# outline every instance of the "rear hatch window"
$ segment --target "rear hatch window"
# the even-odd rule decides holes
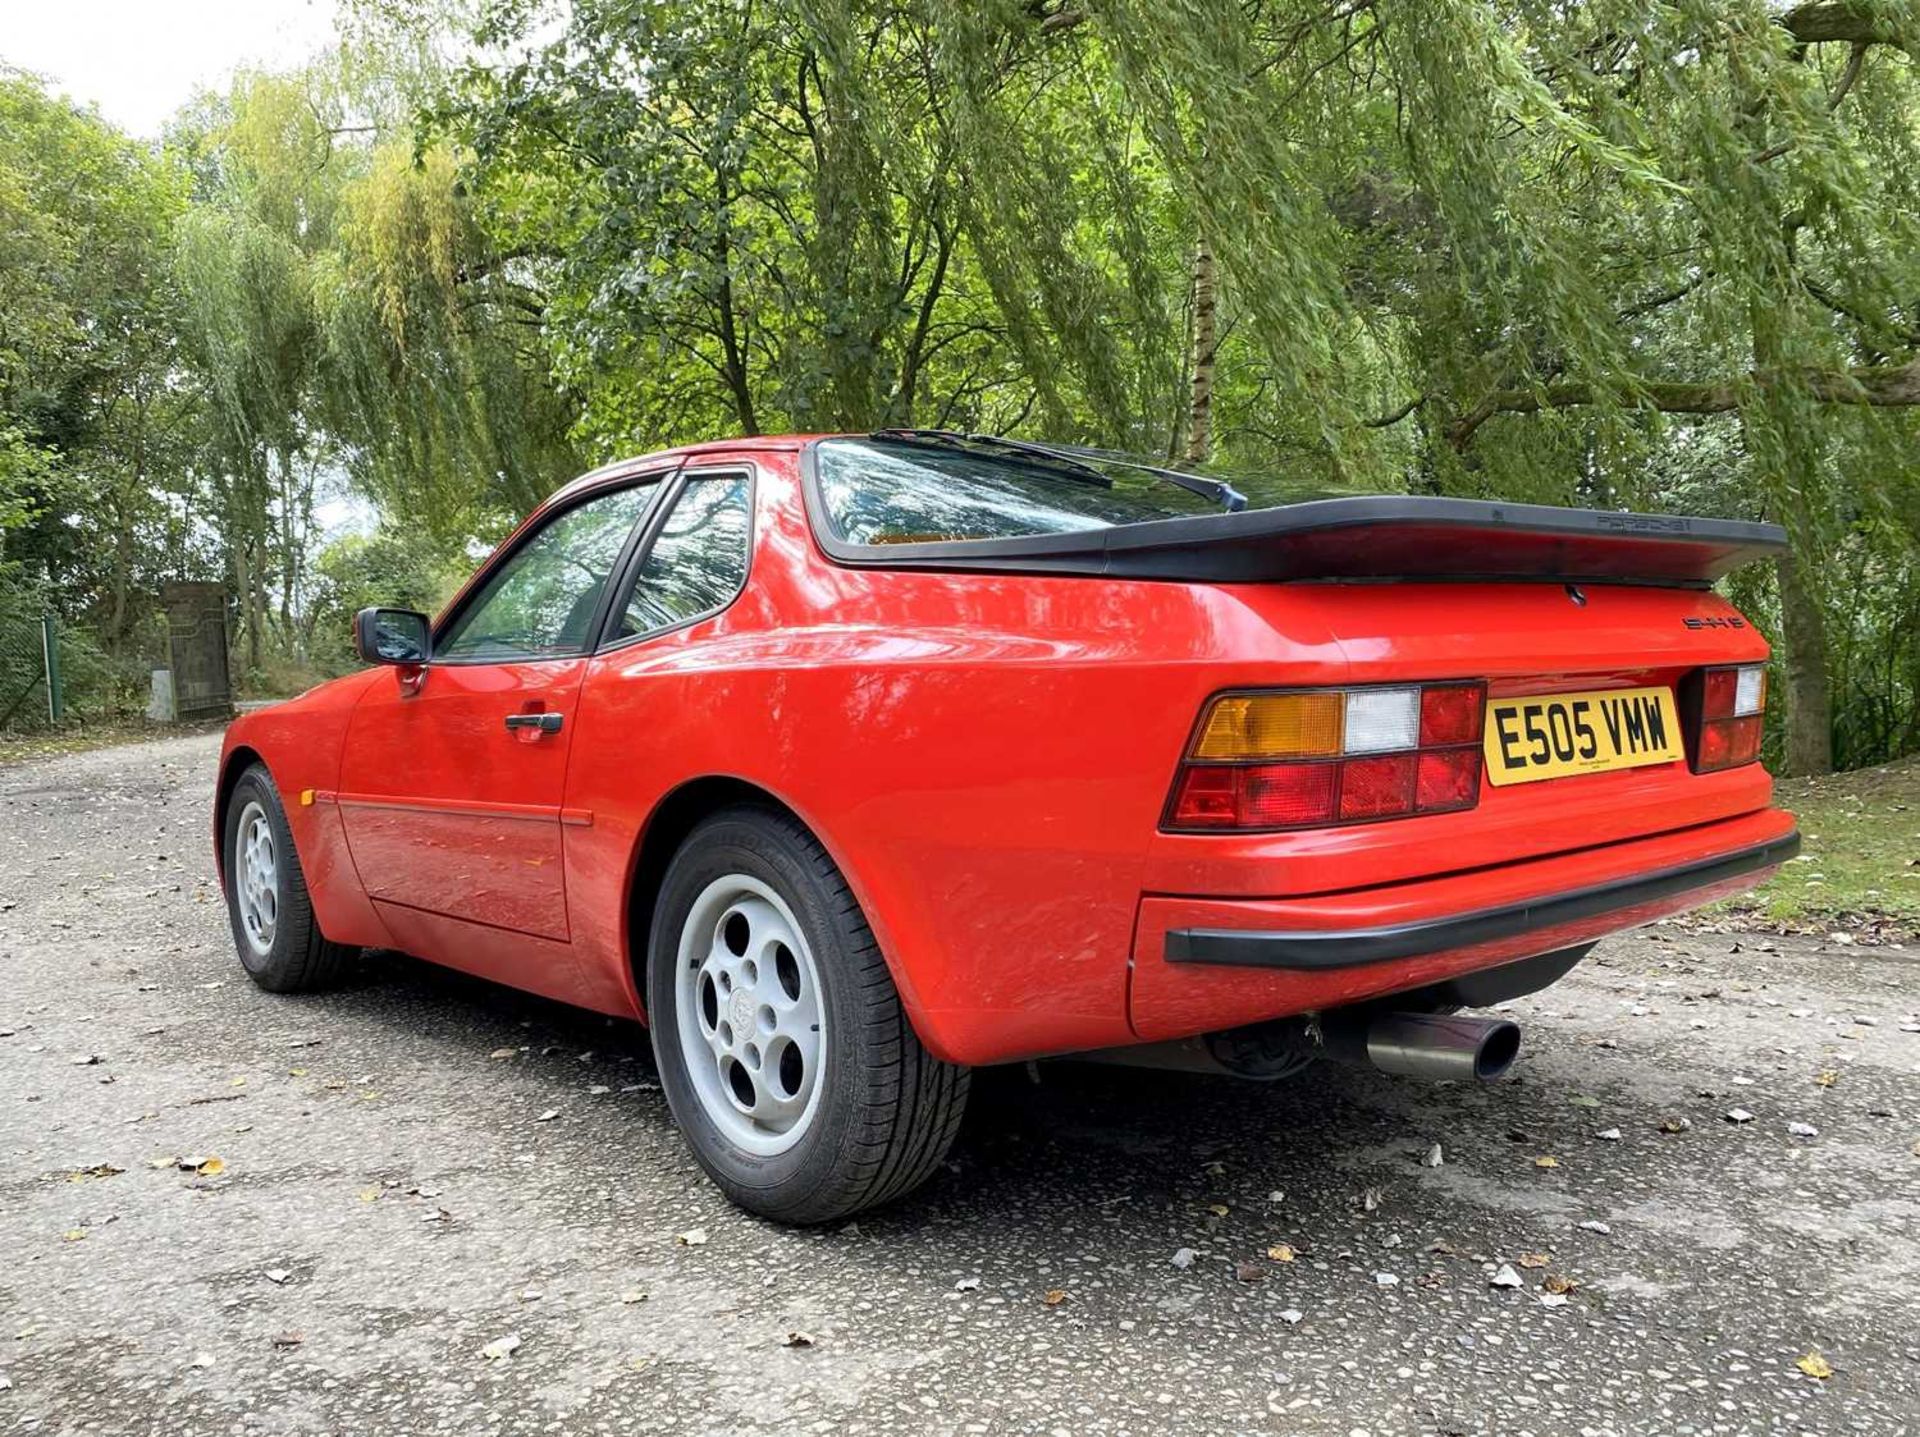
[[[1212,496],[1190,492],[1168,478],[1093,455],[1002,452],[957,442],[872,437],[822,440],[815,447],[815,469],[824,518],[834,537],[846,543],[865,545],[911,544],[1026,537],[1094,530],[1147,521],[1222,512],[1222,503]]]

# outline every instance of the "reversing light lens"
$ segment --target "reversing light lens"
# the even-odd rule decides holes
[[[1419,741],[1421,694],[1418,688],[1356,690],[1348,693],[1345,699],[1345,727],[1343,752],[1364,753],[1414,749]]]
[[[1764,708],[1766,687],[1766,669],[1761,666],[1744,666],[1737,670],[1737,680],[1733,711],[1736,716],[1743,717],[1760,714]]]

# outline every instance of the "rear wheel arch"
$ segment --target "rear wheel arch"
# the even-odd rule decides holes
[[[656,905],[669,865],[685,839],[704,818],[731,807],[745,806],[765,808],[797,824],[824,847],[858,898],[862,886],[842,853],[827,834],[777,794],[754,782],[729,775],[708,775],[685,782],[663,798],[646,821],[630,867],[625,930],[629,966],[637,994],[644,1008],[649,939]],[[883,941],[880,948],[910,1021],[925,1040],[911,988],[890,945]],[[881,926],[862,898],[868,922],[878,936]]]

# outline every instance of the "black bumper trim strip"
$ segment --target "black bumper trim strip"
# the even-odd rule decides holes
[[[1291,932],[1209,929],[1170,929],[1165,938],[1166,962],[1316,971],[1356,967],[1469,947],[1658,900],[1781,864],[1799,852],[1801,841],[1797,830],[1778,839],[1710,859],[1514,905],[1438,919],[1372,929]]]

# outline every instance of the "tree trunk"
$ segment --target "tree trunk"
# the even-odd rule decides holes
[[[1797,775],[1830,773],[1833,767],[1831,698],[1828,649],[1822,611],[1817,598],[1802,578],[1799,557],[1791,551],[1776,560],[1787,674],[1786,692],[1787,742],[1784,767],[1787,773]]]
[[[1184,459],[1191,464],[1204,464],[1209,457],[1211,444],[1211,416],[1217,343],[1217,303],[1215,261],[1209,244],[1204,240],[1196,247],[1192,273],[1193,333],[1191,363],[1191,388]]]

